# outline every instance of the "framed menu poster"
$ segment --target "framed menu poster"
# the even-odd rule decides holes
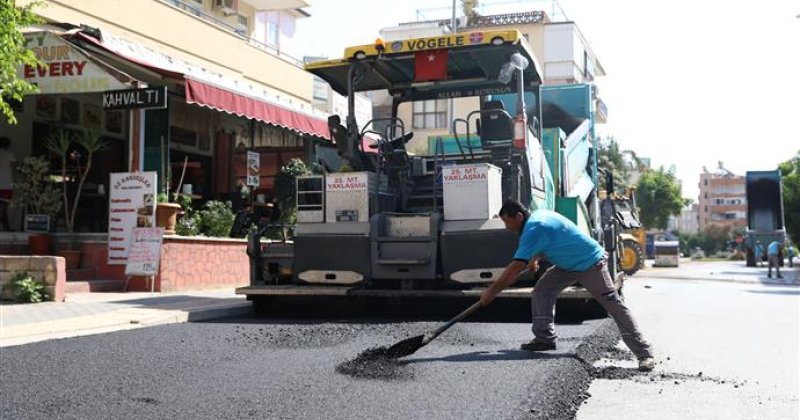
[[[139,172],[135,173],[110,173],[109,192],[109,200],[108,265],[122,265],[126,264],[130,249],[133,228],[150,228],[156,226],[156,208],[157,172]]]

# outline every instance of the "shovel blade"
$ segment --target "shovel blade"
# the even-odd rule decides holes
[[[398,342],[386,350],[386,355],[391,358],[401,358],[412,354],[425,345],[424,341],[424,335],[420,335]]]

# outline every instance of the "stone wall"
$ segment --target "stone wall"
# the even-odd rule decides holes
[[[0,291],[2,299],[9,300],[14,298],[10,283],[12,278],[19,272],[26,272],[37,280],[42,281],[46,284],[45,291],[51,298],[55,302],[64,302],[66,286],[66,276],[65,261],[63,257],[49,256],[8,256],[2,255],[0,258]]]
[[[163,240],[159,274],[155,279],[154,290],[162,292],[172,292],[227,287],[241,287],[249,284],[249,259],[246,253],[247,240],[194,237],[165,236]],[[131,278],[128,290],[150,290],[144,278]]]

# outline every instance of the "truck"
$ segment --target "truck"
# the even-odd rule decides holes
[[[784,244],[786,237],[782,191],[782,180],[780,170],[768,170],[766,171],[747,171],[745,178],[745,189],[747,205],[747,226],[743,243],[746,254],[746,265],[752,267],[756,265],[756,258],[754,250],[757,243],[761,243],[766,251],[769,242],[778,241]],[[760,256],[765,262],[767,257],[766,252]]]
[[[251,258],[251,284],[236,290],[258,305],[280,296],[341,296],[346,298],[452,296],[478,298],[482,288],[498,277],[513,256],[517,239],[496,216],[504,200],[513,198],[533,209],[557,210],[602,244],[609,254],[611,275],[620,290],[625,278],[617,269],[621,247],[617,240],[620,225],[611,199],[600,201],[591,85],[543,86],[539,62],[522,35],[517,30],[469,32],[348,47],[343,58],[309,63],[305,69],[326,81],[336,91],[348,98],[348,116],[329,116],[328,124],[336,147],[316,146],[316,159],[324,173],[297,177],[298,213],[293,242],[265,245],[260,239],[267,228],[258,229],[248,237],[248,253]],[[399,109],[434,99],[478,98],[476,108],[464,117],[452,120],[450,135],[429,138],[430,150],[425,154],[411,154],[405,145],[413,138],[412,123],[399,118]],[[355,121],[354,94],[382,90],[391,96],[391,115],[363,122]],[[540,273],[532,273],[499,295],[498,299],[528,299]],[[591,295],[580,287],[568,287],[559,298],[589,302]]]

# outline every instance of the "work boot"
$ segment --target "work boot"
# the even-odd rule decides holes
[[[535,339],[527,343],[523,343],[520,348],[527,351],[546,351],[555,350],[556,346],[555,342],[547,343],[540,342]]]
[[[638,369],[639,371],[648,372],[653,370],[655,366],[655,362],[653,357],[646,357],[639,359],[639,365]]]

